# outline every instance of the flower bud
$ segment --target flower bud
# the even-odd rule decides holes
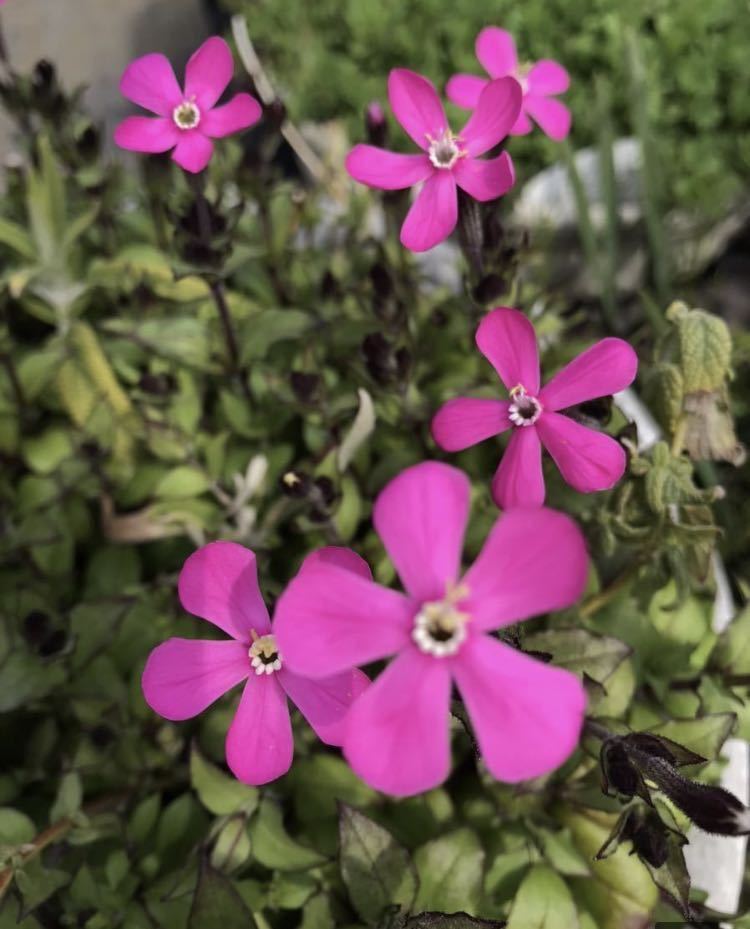
[[[368,143],[380,147],[384,147],[387,141],[388,135],[388,126],[385,113],[379,102],[373,101],[366,106],[365,115],[365,124],[366,136]]]

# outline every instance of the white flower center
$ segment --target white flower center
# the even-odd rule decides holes
[[[466,153],[460,146],[458,137],[454,136],[450,130],[446,129],[438,138],[434,139],[428,136],[430,144],[428,151],[429,158],[433,166],[440,169],[448,169],[452,168],[459,158],[463,157]]]
[[[512,75],[518,82],[520,84],[523,96],[525,96],[528,92],[528,83],[527,76],[533,65],[530,63],[522,63],[517,67],[516,72]]]
[[[515,425],[524,427],[533,425],[539,418],[542,412],[542,406],[537,398],[527,393],[523,386],[517,385],[510,392],[512,402],[509,407],[509,418]]]
[[[412,638],[421,651],[439,658],[451,656],[457,652],[467,637],[467,624],[470,619],[469,614],[459,610],[456,605],[458,601],[468,596],[468,591],[464,585],[448,589],[444,600],[424,603],[414,618],[414,626],[412,632]]]
[[[269,675],[281,669],[282,661],[275,638],[271,633],[260,637],[254,630],[250,630],[253,641],[248,653],[252,667],[257,675]]]
[[[175,124],[179,129],[186,130],[195,128],[199,125],[201,118],[201,114],[199,109],[193,100],[185,100],[176,107],[173,111],[172,117]]]

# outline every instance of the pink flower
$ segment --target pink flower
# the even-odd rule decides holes
[[[159,153],[174,149],[173,160],[188,172],[195,173],[202,171],[210,161],[213,151],[212,139],[224,137],[250,127],[260,119],[261,107],[253,97],[246,93],[239,93],[223,106],[215,106],[233,76],[233,60],[227,43],[219,37],[211,37],[191,57],[186,67],[184,91],[180,89],[171,65],[163,54],[149,54],[135,60],[126,68],[120,83],[120,90],[127,99],[156,114],[157,118],[138,116],[129,117],[117,126],[114,138],[119,147],[136,152]]]
[[[263,784],[281,776],[289,769],[294,750],[287,696],[296,705],[318,735],[326,744],[339,745],[343,738],[343,718],[352,700],[366,688],[370,682],[362,672],[347,670],[322,680],[308,681],[287,669],[283,653],[279,653],[267,611],[258,586],[255,554],[239,544],[217,541],[201,548],[188,558],[179,577],[179,596],[184,609],[208,620],[232,637],[224,640],[200,640],[172,638],[152,650],[143,672],[142,685],[146,701],[160,716],[177,721],[194,717],[241,681],[245,683],[239,707],[225,739],[227,764],[238,779],[249,784]],[[320,563],[336,565],[341,572],[363,570],[356,555],[344,549],[322,549],[306,560],[300,573]]]
[[[388,81],[389,100],[396,119],[424,153],[416,155],[399,154],[369,145],[356,145],[346,158],[346,169],[354,179],[371,187],[388,190],[402,189],[424,182],[421,190],[410,209],[401,229],[401,243],[414,252],[426,251],[449,236],[456,226],[458,215],[457,186],[479,201],[492,200],[506,193],[514,184],[513,164],[506,152],[493,159],[481,160],[477,158],[495,146],[508,134],[520,111],[521,93],[517,82],[509,78],[490,82],[478,98],[477,107],[460,134],[456,135],[449,128],[442,104],[432,83],[424,77],[405,69],[391,70]]]
[[[496,778],[513,783],[552,771],[567,758],[577,745],[585,707],[584,687],[575,675],[532,659],[488,634],[533,615],[572,605],[584,590],[588,561],[581,532],[567,515],[545,509],[511,511],[497,521],[472,567],[461,573],[461,554],[470,501],[470,483],[463,473],[442,463],[425,462],[404,471],[383,489],[374,507],[374,525],[403,582],[406,594],[377,585],[366,572],[354,573],[322,559],[293,579],[278,603],[275,629],[287,664],[298,673],[320,678],[394,655],[394,660],[353,704],[347,717],[342,751],[355,772],[372,787],[401,797],[434,788],[446,778],[450,769],[449,707],[454,682],[469,713],[485,765]]]
[[[494,27],[487,27],[479,33],[475,45],[477,58],[493,80],[508,76],[514,77],[520,84],[523,94],[521,113],[510,130],[511,135],[527,135],[532,129],[531,117],[550,138],[558,141],[564,139],[570,131],[571,115],[567,107],[552,96],[566,92],[569,86],[568,72],[554,60],[542,60],[529,67],[519,65],[514,40],[507,31]],[[446,95],[454,104],[469,109],[477,107],[484,88],[490,83],[487,79],[467,74],[458,74],[451,78],[446,87]]]
[[[592,492],[611,488],[622,476],[626,463],[625,452],[616,440],[582,425],[559,412],[574,405],[623,390],[633,381],[637,370],[637,355],[627,342],[616,338],[605,338],[574,359],[540,390],[540,369],[537,343],[533,326],[520,311],[508,308],[495,308],[482,320],[475,335],[478,348],[494,367],[510,394],[510,400],[457,398],[447,402],[433,418],[432,430],[436,443],[446,451],[459,451],[512,428],[513,433],[493,480],[493,497],[500,507],[543,505],[545,496],[540,447],[545,446],[567,482],[579,492]]]

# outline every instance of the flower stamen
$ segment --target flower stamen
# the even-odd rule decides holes
[[[175,124],[179,129],[184,130],[192,129],[197,127],[201,120],[201,113],[194,99],[185,100],[176,107],[173,111],[172,117]]]
[[[261,636],[253,629],[251,635],[253,642],[249,649],[248,654],[256,675],[269,675],[281,669],[282,665],[282,659],[277,646],[275,638],[272,634]]]
[[[470,615],[456,608],[457,603],[468,596],[468,589],[463,585],[448,585],[444,600],[424,603],[414,619],[412,638],[421,651],[439,658],[451,656],[457,652],[467,637],[467,624],[470,619]]]
[[[527,393],[525,389],[522,385],[517,385],[510,390],[511,402],[508,413],[510,420],[517,426],[532,426],[538,419],[542,412],[542,406],[537,398]]]
[[[466,156],[466,152],[461,146],[461,139],[452,133],[449,129],[445,129],[436,139],[428,134],[427,138],[429,142],[428,156],[433,166],[440,169],[451,169],[459,159]]]

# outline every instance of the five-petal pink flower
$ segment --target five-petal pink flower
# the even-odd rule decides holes
[[[515,510],[500,516],[477,559],[465,574],[461,569],[461,555],[470,502],[470,482],[462,472],[443,463],[425,462],[403,471],[383,489],[374,506],[374,525],[405,586],[406,594],[377,585],[365,567],[355,573],[323,559],[305,567],[289,585],[277,605],[275,631],[288,668],[310,677],[323,677],[390,656],[396,656],[371,686],[354,701],[347,717],[342,751],[355,772],[370,785],[391,795],[406,796],[433,788],[446,778],[450,769],[449,711],[452,686],[455,682],[470,717],[485,765],[497,779],[514,783],[550,772],[566,760],[577,744],[585,708],[585,694],[580,680],[568,671],[543,664],[488,634],[534,615],[569,606],[579,598],[586,583],[588,560],[581,531],[567,515],[547,509]]]
[[[346,169],[354,179],[371,187],[388,190],[402,189],[422,183],[422,187],[407,215],[401,230],[401,242],[408,249],[418,252],[430,249],[449,236],[456,226],[458,215],[457,186],[478,201],[492,200],[505,194],[514,184],[513,164],[507,152],[489,160],[478,158],[503,141],[516,121],[521,107],[521,91],[518,82],[510,78],[489,82],[477,99],[476,109],[460,133],[455,135],[449,127],[441,101],[432,83],[424,77],[406,69],[396,69],[390,73],[388,81],[389,101],[395,117],[423,153],[415,155],[394,153],[374,146],[359,144],[347,156]]]
[[[542,60],[529,67],[519,65],[514,39],[507,31],[494,27],[487,27],[480,32],[476,40],[475,47],[477,58],[492,80],[508,76],[515,78],[519,83],[523,93],[522,109],[516,121],[510,130],[510,135],[525,135],[532,130],[531,118],[538,124],[545,134],[557,141],[564,139],[570,131],[571,115],[567,107],[553,96],[565,92],[569,86],[568,72],[558,63],[552,60]],[[469,109],[477,107],[483,91],[490,81],[486,78],[465,74],[458,74],[451,78],[446,87],[446,95],[454,104]]]
[[[545,490],[541,458],[542,444],[546,447],[566,481],[579,492],[590,492],[609,489],[622,477],[626,464],[626,454],[616,439],[582,425],[560,412],[569,407],[623,390],[635,379],[638,363],[636,354],[628,343],[618,338],[605,338],[574,359],[540,389],[540,368],[537,342],[533,326],[520,311],[509,308],[495,308],[482,320],[475,335],[478,348],[495,369],[510,395],[510,400],[457,398],[447,402],[433,418],[432,430],[436,443],[445,451],[459,451],[511,428],[512,435],[493,480],[493,496],[499,507],[540,506],[545,500]]]
[[[171,638],[151,651],[143,673],[142,686],[147,703],[161,716],[176,721],[194,717],[237,684],[246,681],[240,702],[226,739],[227,764],[238,779],[249,784],[260,785],[280,777],[289,769],[294,751],[287,697],[295,704],[324,743],[340,746],[344,732],[343,723],[348,706],[370,683],[362,671],[346,669],[326,679],[310,681],[289,670],[277,646],[269,615],[259,590],[255,554],[239,544],[216,541],[201,548],[188,558],[179,577],[179,597],[185,610],[208,620],[232,637],[225,640],[202,640]],[[319,564],[333,564],[340,572],[359,571],[359,558],[345,549],[327,548],[314,553],[304,562],[301,574]]]
[[[173,160],[188,172],[197,173],[207,167],[213,152],[213,139],[224,137],[252,126],[261,116],[261,105],[248,93],[239,93],[223,106],[215,106],[231,81],[234,68],[231,52],[226,42],[218,37],[211,37],[191,57],[186,67],[184,90],[180,88],[170,62],[163,54],[149,54],[135,60],[125,69],[119,88],[128,100],[156,114],[156,118],[139,116],[128,117],[115,130],[115,142],[122,148],[141,153],[161,153],[174,149]]]

